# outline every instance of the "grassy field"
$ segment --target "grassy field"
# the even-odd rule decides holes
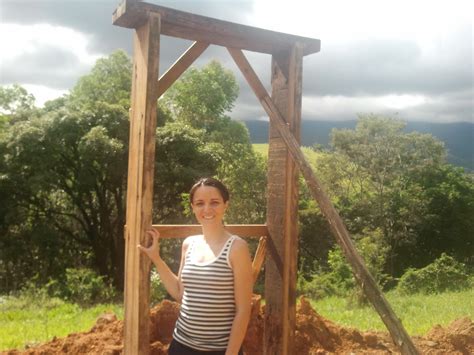
[[[436,295],[420,295],[402,296],[394,292],[387,292],[386,297],[397,315],[401,320],[407,331],[411,335],[425,335],[434,325],[438,324],[445,326],[456,319],[467,316],[474,320],[474,289],[462,292],[448,292]],[[369,306],[363,308],[351,307],[345,299],[335,297],[331,297],[320,300],[311,302],[314,309],[323,316],[339,324],[356,328],[360,330],[380,330],[385,331],[386,329],[375,310]]]
[[[0,351],[15,348],[22,348],[26,345],[32,345],[47,341],[54,336],[63,337],[70,333],[90,330],[98,316],[106,312],[112,312],[123,320],[123,309],[121,304],[105,304],[83,309],[77,305],[63,302],[57,299],[47,299],[39,300],[12,298],[0,298]],[[474,289],[462,292],[456,292],[431,295],[400,296],[395,293],[388,293],[387,297],[393,308],[411,335],[423,335],[436,324],[447,325],[453,320],[467,316],[474,319]],[[313,306],[321,315],[341,325],[352,327],[361,330],[386,330],[375,311],[371,307],[359,308],[349,307],[346,299],[332,297],[321,300],[311,302]]]
[[[46,298],[40,296],[36,298],[32,297],[24,297],[20,298],[8,297],[0,297],[0,351],[15,348],[22,348],[26,345],[33,345],[44,342],[55,336],[59,337],[63,337],[73,332],[79,332],[89,330],[93,325],[99,315],[108,312],[114,312],[119,318],[123,318],[123,307],[119,304],[103,304],[97,305],[87,308],[83,308],[75,304],[67,303],[58,299]]]
[[[266,158],[268,155],[268,146],[267,142],[262,144],[252,144],[254,151],[258,154]],[[307,159],[310,163],[314,165],[316,158],[317,154],[315,151],[308,147],[301,147],[304,154]]]
[[[254,151],[259,154],[263,156],[263,157],[267,157],[268,153],[268,144],[264,143],[265,144],[252,144]]]

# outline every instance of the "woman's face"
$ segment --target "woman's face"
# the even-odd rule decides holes
[[[195,192],[193,197],[192,208],[198,222],[202,225],[221,224],[228,205],[228,201],[224,202],[223,198],[220,192],[217,188],[210,186],[200,186]]]

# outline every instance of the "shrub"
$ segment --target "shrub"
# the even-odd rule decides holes
[[[328,296],[334,295],[339,296],[343,296],[347,295],[348,291],[356,285],[349,265],[346,261],[341,249],[338,247],[328,252],[328,262],[330,270],[329,272],[323,272],[314,274],[309,281],[305,280],[301,274],[298,280],[298,288],[300,293],[305,295],[314,299],[319,299]]]
[[[349,264],[340,247],[338,246],[328,252],[328,264],[329,270],[325,272],[318,272],[312,275],[311,279],[308,281],[301,276],[298,281],[298,288],[299,292],[315,299],[317,299],[327,296],[349,296],[349,302],[354,304],[361,305],[367,304],[367,300],[363,292],[356,282]],[[364,230],[362,235],[358,235],[356,248],[365,261],[367,267],[377,283],[383,287],[390,280],[389,276],[383,273],[383,267],[385,263],[388,248],[382,243],[380,238],[381,232],[377,230],[372,231],[368,230]]]
[[[402,293],[407,294],[411,294],[419,292],[427,294],[436,293],[440,293],[446,291],[455,291],[469,288],[470,284],[470,279],[465,265],[457,261],[452,257],[444,253],[432,263],[421,269],[417,269],[409,268],[400,279],[397,289]]]
[[[152,270],[150,277],[150,301],[153,305],[161,301],[167,296],[167,292],[166,289],[162,283],[158,273],[154,270]]]
[[[117,295],[112,285],[106,281],[104,277],[97,274],[94,270],[86,268],[68,268],[66,271],[66,279],[64,285],[61,289],[62,297],[74,302],[82,304],[87,304],[110,301]]]

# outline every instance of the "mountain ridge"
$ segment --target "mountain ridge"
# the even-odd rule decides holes
[[[408,121],[405,131],[410,132],[416,131],[422,133],[429,133],[440,140],[444,143],[448,153],[448,162],[454,165],[460,166],[474,172],[474,123],[466,122],[445,123]],[[330,135],[332,129],[354,129],[358,120],[350,120],[348,121],[302,121],[301,130],[301,144],[304,146],[311,146],[319,144],[325,147],[329,147]],[[240,121],[245,124],[249,131],[250,137],[252,143],[268,143],[268,130],[269,122],[258,120]]]

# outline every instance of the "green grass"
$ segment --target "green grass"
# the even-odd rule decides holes
[[[258,154],[259,154],[265,158],[268,156],[268,144],[266,143],[262,143],[264,144],[252,144],[254,151]]]
[[[407,331],[411,335],[425,335],[434,325],[439,324],[446,327],[450,322],[456,319],[467,316],[474,320],[474,289],[460,292],[448,292],[436,295],[418,295],[404,296],[400,295],[395,292],[387,292],[386,297],[397,315],[401,320]],[[312,305],[317,312],[326,318],[331,320],[338,324],[355,328],[362,330],[377,330],[386,331],[386,328],[373,308],[369,306],[363,308],[351,307],[345,298],[331,297],[316,301],[311,301]]]
[[[318,153],[312,150],[311,148],[302,146],[302,150],[305,156],[309,162],[313,165],[315,165],[316,160],[317,156]],[[269,147],[268,143],[261,143],[259,144],[252,144],[254,151],[262,156],[266,158],[268,155],[268,147]]]
[[[0,297],[0,351],[16,348],[20,349],[28,345],[33,345],[47,341],[54,337],[64,337],[69,334],[75,332],[87,331],[93,326],[98,316],[107,312],[114,312],[119,319],[123,319],[123,309],[121,304],[103,304],[85,308],[56,299],[46,298],[30,298]],[[448,292],[436,295],[422,295],[402,296],[394,292],[390,292],[385,295],[410,335],[425,335],[435,324],[447,325],[454,320],[466,316],[474,319],[474,289],[461,292]],[[373,330],[386,331],[385,327],[375,311],[369,306],[362,308],[348,306],[347,300],[343,298],[330,297],[324,299],[310,302],[318,313],[340,325],[356,328],[360,330]]]
[[[41,297],[37,298],[29,297],[0,297],[0,351],[15,348],[19,349],[23,348],[27,345],[32,345],[45,342],[54,337],[64,337],[69,334],[75,332],[87,331],[93,326],[98,316],[107,312],[112,312],[116,314],[118,318],[123,319],[123,307],[119,304],[104,304],[83,308],[75,304],[67,303],[58,299]]]

